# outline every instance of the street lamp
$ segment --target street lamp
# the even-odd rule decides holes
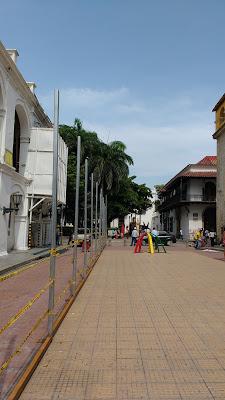
[[[11,196],[14,204],[16,206],[12,208],[13,207],[8,208],[3,206],[2,211],[3,215],[5,215],[7,213],[11,213],[13,211],[18,212],[19,208],[19,204],[20,205],[22,201],[22,196],[23,198],[22,194],[21,194],[17,192],[18,193],[15,193]]]

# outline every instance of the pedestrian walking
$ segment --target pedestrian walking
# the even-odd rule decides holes
[[[206,240],[206,245],[208,245],[209,239],[209,231],[206,229],[204,232],[205,242]]]
[[[215,232],[211,231],[209,233],[210,243],[211,241],[211,247],[214,247],[215,243]]]
[[[59,246],[60,244],[60,235],[61,231],[60,233],[60,229],[61,228],[57,227],[56,232],[56,246]]]
[[[131,235],[131,242],[130,246],[134,246],[133,245],[135,246],[137,240],[138,234],[137,229],[135,226],[134,228]]]
[[[180,231],[180,239],[183,240],[183,232],[181,228]]]

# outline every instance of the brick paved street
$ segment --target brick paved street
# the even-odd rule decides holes
[[[192,400],[225,399],[225,262],[202,256],[199,252],[178,248],[168,249],[168,253],[151,255],[145,253],[134,255],[130,247],[111,246],[106,249],[95,267],[56,335],[51,345],[21,396],[21,400],[51,399],[78,400],[125,400],[144,399],[161,400],[188,399]]]
[[[37,265],[14,276],[0,283],[0,295],[1,299],[0,308],[0,329],[43,288],[48,284],[49,274],[49,258],[37,262]],[[2,365],[17,348],[38,319],[48,308],[48,289],[32,306],[22,317],[17,320],[15,324],[1,334],[0,347],[0,365]],[[21,352],[14,357],[7,368],[0,377],[0,399],[13,383],[31,357],[32,353],[40,347],[41,341],[47,334],[47,318],[45,318],[32,335],[26,342],[23,347]],[[56,258],[56,272],[55,291],[56,305],[54,312],[57,316],[63,307],[70,294],[69,286],[63,294],[62,290],[67,286],[72,274],[72,249],[69,250]],[[77,285],[81,279],[80,271],[83,269],[83,255],[80,248],[78,250],[78,262]],[[61,299],[58,298],[62,292]]]

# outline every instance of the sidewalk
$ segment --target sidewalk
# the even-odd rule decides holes
[[[47,248],[34,248],[24,251],[14,250],[9,253],[8,255],[0,257],[0,274],[8,271],[14,268],[17,268],[34,260],[49,256],[49,249]]]
[[[0,275],[9,271],[13,269],[19,268],[21,266],[29,263],[35,260],[36,260],[47,257],[51,254],[49,254],[50,247],[46,247],[40,248],[41,247],[37,248],[32,248],[28,250],[15,250],[11,251],[8,255],[0,257]],[[60,253],[61,252],[63,248],[63,246],[61,250],[60,249],[61,246],[58,248]],[[63,241],[65,242],[63,245],[67,244],[67,241]]]
[[[134,255],[131,248],[112,245],[105,250],[57,333],[53,341],[20,398],[22,400],[73,400],[148,400],[168,400],[181,399],[190,400],[225,399],[225,268],[223,262],[202,256],[195,252],[168,248],[168,253],[151,255],[144,253]]]

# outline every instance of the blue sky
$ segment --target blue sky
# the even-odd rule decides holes
[[[166,181],[188,163],[196,162],[206,154],[211,155],[216,154],[216,145],[212,138],[214,127],[214,116],[211,111],[215,103],[225,91],[224,74],[225,54],[223,50],[225,27],[224,23],[225,1],[221,0],[135,0],[44,0],[12,0],[1,5],[1,14],[0,37],[5,47],[18,49],[20,55],[18,65],[26,80],[36,82],[38,98],[51,118],[52,116],[52,94],[55,87],[60,89],[61,99],[60,122],[72,124],[75,117],[79,117],[86,128],[97,131],[102,138],[107,141],[118,139],[126,143],[128,153],[133,156],[135,164],[130,173],[137,175],[137,180],[152,185]]]

